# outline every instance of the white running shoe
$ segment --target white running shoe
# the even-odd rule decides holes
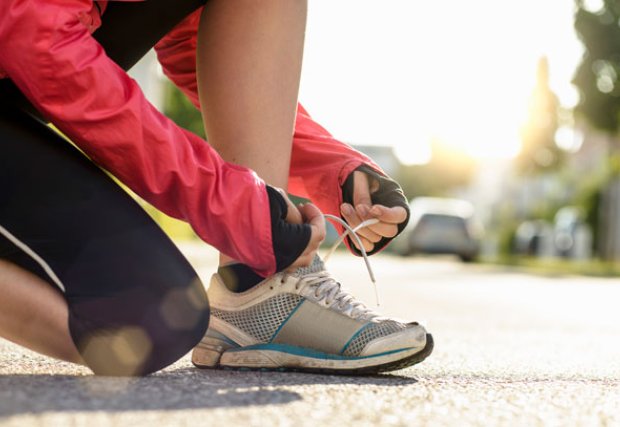
[[[207,292],[211,308],[210,326],[205,336],[192,353],[192,362],[199,368],[224,368],[304,371],[346,374],[369,374],[400,369],[421,362],[433,351],[433,339],[420,324],[404,323],[381,317],[347,294],[325,269],[322,261],[317,256],[311,266],[299,269],[294,273],[277,273],[244,293],[229,292],[218,274],[213,275]]]

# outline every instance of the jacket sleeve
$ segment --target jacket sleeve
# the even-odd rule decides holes
[[[196,63],[197,32],[202,8],[200,8],[186,18],[180,23],[169,33],[156,44],[155,49],[159,61],[162,66],[164,73],[189,99],[196,108],[200,109],[200,107],[197,84]]]
[[[269,203],[265,185],[251,170],[225,163],[204,140],[178,127],[148,103],[136,83],[108,57],[80,20],[92,7],[91,0],[46,0],[0,1],[0,66],[32,103],[51,121],[97,163],[108,170],[143,198],[171,216],[187,220],[204,240],[229,255],[246,263],[265,276],[274,273],[276,266],[272,243]]]

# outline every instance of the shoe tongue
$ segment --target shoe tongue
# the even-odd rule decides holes
[[[302,277],[309,274],[316,273],[320,272],[325,270],[324,264],[319,256],[315,256],[313,260],[312,264],[306,267],[301,267],[297,269],[294,273],[295,276]]]

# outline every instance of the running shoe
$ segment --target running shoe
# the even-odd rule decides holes
[[[251,289],[242,293],[234,293],[228,290],[218,274],[213,275],[207,292],[211,307],[210,328],[192,353],[192,361],[198,368],[218,368],[304,371],[337,374],[372,374],[400,369],[419,363],[429,356],[433,348],[432,336],[418,323],[405,323],[380,316],[343,290],[340,284],[327,272],[321,259],[317,256],[310,266],[298,269],[292,273],[278,273],[266,279]]]

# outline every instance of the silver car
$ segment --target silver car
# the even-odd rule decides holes
[[[409,223],[406,228],[394,242],[394,250],[403,255],[408,255],[417,253],[434,254],[453,254],[458,256],[465,262],[473,261],[479,255],[482,228],[475,218],[473,205],[467,201],[456,199],[423,197],[413,199],[410,204],[411,216]]]

